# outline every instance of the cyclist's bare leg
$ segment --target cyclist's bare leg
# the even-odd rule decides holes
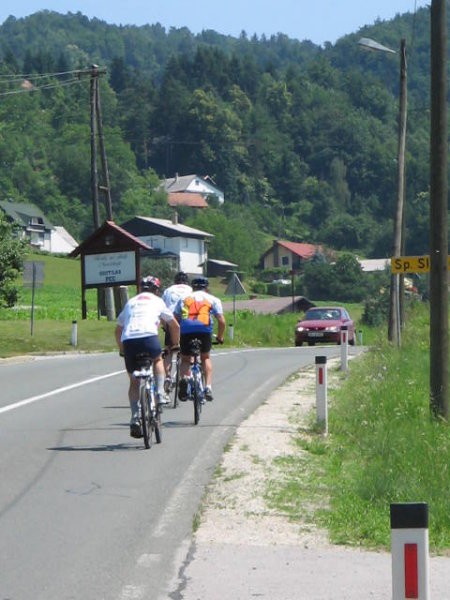
[[[184,377],[188,377],[190,373],[191,357],[190,355],[181,355],[180,373],[180,377],[182,378]]]
[[[153,360],[153,371],[155,379],[156,389],[156,394],[164,394],[164,384],[165,374],[164,363],[161,355]]]
[[[128,373],[129,379],[129,384],[128,395],[132,417],[139,413],[139,380],[130,373]]]
[[[212,383],[212,364],[209,353],[202,353],[201,355],[201,359],[203,371],[205,379],[205,386],[210,387],[211,387]]]
[[[169,378],[171,377],[172,357],[172,352],[170,348],[166,346],[164,354],[164,364],[165,376]]]

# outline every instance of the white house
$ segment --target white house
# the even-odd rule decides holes
[[[31,247],[53,253],[70,253],[78,244],[74,238],[61,226],[53,226],[44,214],[38,207],[31,203],[19,203],[11,201],[2,201],[0,204],[0,209],[5,215],[8,221],[16,226],[21,239],[27,239]]]
[[[70,235],[64,227],[60,226],[53,226],[50,237],[50,252],[54,253],[58,253],[69,254],[78,246],[78,242]]]
[[[358,261],[363,271],[366,272],[384,271],[388,268],[390,268],[391,260],[386,258],[376,259],[359,259],[358,257]]]
[[[221,205],[224,203],[224,192],[218,188],[212,179],[208,176],[203,177],[195,174],[182,176],[176,174],[174,178],[169,178],[162,181],[161,186],[168,194],[170,199],[172,195],[172,199],[174,202],[176,198],[175,193],[178,197],[178,201],[180,201],[180,195],[183,193],[199,194],[205,201],[210,197],[215,197]]]
[[[172,220],[137,216],[121,225],[122,229],[133,235],[153,249],[159,251],[160,257],[176,257],[178,263],[177,268],[192,275],[203,273],[203,265],[207,259],[207,242],[214,236],[206,232],[178,223],[176,219]]]

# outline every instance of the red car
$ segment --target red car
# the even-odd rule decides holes
[[[348,332],[348,344],[355,345],[355,327],[353,321],[345,308],[341,307],[314,307],[307,310],[303,318],[297,322],[295,333],[295,346],[302,346],[303,343],[307,343],[312,346],[320,342],[340,344],[342,326],[347,326]]]

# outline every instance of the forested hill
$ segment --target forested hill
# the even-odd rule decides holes
[[[415,15],[408,14],[374,24],[323,48],[279,34],[268,38],[229,37],[210,30],[194,36],[187,28],[165,30],[161,25],[117,26],[76,14],[61,15],[47,10],[23,19],[8,18],[0,28],[0,197],[35,202],[55,224],[62,224],[80,240],[93,230],[90,184],[90,66],[95,63],[107,70],[101,81],[102,110],[115,220],[119,223],[136,214],[169,216],[167,203],[154,189],[160,177],[194,173],[211,176],[225,193],[225,204],[200,213],[182,212],[181,220],[215,234],[209,256],[230,259],[250,271],[273,237],[324,244],[337,249],[349,249],[365,256],[390,256],[396,193],[399,55],[366,53],[356,44],[360,36],[371,37],[392,48],[398,48],[402,37],[407,39],[409,105],[407,151],[407,252],[422,254],[428,249],[429,65],[429,9],[419,9]]]

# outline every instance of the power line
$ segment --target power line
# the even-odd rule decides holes
[[[18,90],[11,90],[7,92],[0,92],[0,97],[11,95],[15,95],[19,94],[28,93],[45,90],[49,90],[64,87],[71,86],[71,85],[84,83],[82,79],[75,78],[70,80],[55,83],[51,83],[40,86],[36,86],[31,83],[31,87],[23,87]]]
[[[4,75],[0,75],[0,80],[11,81],[19,81],[25,79],[38,79],[52,77],[56,77],[73,74],[89,74],[91,70],[87,69],[78,70],[74,70],[59,72],[55,72],[39,74],[32,73],[24,74]]]

